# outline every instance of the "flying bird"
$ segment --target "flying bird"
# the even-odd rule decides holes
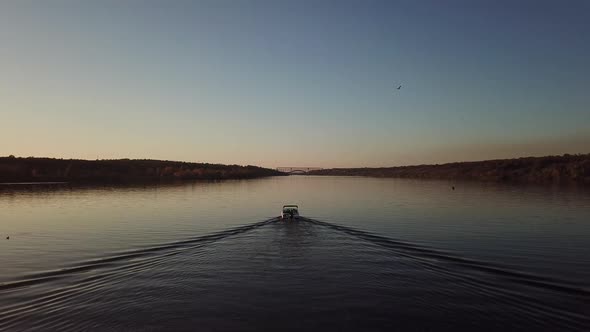
[[[397,90],[400,90],[402,86],[403,85],[399,85],[397,88]]]

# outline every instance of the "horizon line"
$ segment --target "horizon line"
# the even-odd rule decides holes
[[[308,166],[304,167],[300,166],[274,166],[270,167],[248,164],[226,163],[198,161],[188,161],[164,159],[136,158],[100,158],[94,159],[74,158],[42,157],[30,156],[24,157],[12,155],[0,156],[0,159],[4,158],[25,159],[45,159],[68,160],[73,160],[94,162],[99,161],[159,161],[163,162],[186,163],[200,164],[223,165],[252,166],[277,170],[281,168],[305,168],[317,170],[320,169],[365,169],[388,168],[402,167],[425,166],[430,165],[434,166],[461,163],[483,162],[507,160],[513,160],[533,158],[563,157],[570,156],[579,156],[590,155],[590,152],[581,153],[569,153],[537,156],[531,155],[518,157],[508,158],[481,159],[456,161],[440,163],[427,163],[408,165],[378,166],[374,166],[370,167],[366,166],[342,167],[328,167]]]

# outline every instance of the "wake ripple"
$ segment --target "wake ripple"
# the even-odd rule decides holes
[[[234,235],[238,235],[263,226],[278,222],[279,218],[272,218],[267,220],[214,233],[136,250],[117,253],[106,257],[81,262],[62,269],[36,273],[0,285],[0,293],[17,292],[29,286],[52,282],[81,275],[74,283],[69,282],[44,291],[27,301],[15,303],[0,308],[3,314],[0,318],[0,330],[14,328],[26,317],[36,312],[47,311],[48,316],[36,323],[37,327],[56,327],[56,323],[61,324],[66,322],[58,322],[48,313],[67,307],[72,300],[84,296],[92,298],[89,294],[99,294],[106,285],[111,286],[115,283],[128,279],[130,275],[167,263],[169,257],[185,251],[195,249]],[[461,286],[476,289],[479,293],[505,296],[507,300],[497,297],[491,297],[500,303],[508,304],[535,320],[543,320],[549,316],[553,322],[562,322],[563,326],[567,326],[582,330],[588,324],[588,318],[579,313],[566,311],[536,302],[534,298],[518,292],[510,291],[493,281],[441,263],[446,262],[454,266],[483,272],[522,284],[564,293],[571,294],[586,301],[590,295],[590,290],[572,285],[562,280],[516,271],[500,265],[466,258],[450,254],[434,248],[430,248],[352,228],[308,218],[301,218],[302,221],[344,233],[390,250],[397,255],[408,258],[428,269],[463,280]],[[99,274],[84,273],[101,269]]]
[[[151,247],[119,253],[107,257],[80,262],[74,265],[57,270],[46,271],[27,275],[16,280],[7,282],[0,284],[0,292],[7,291],[58,280],[64,278],[80,273],[102,268],[113,266],[122,261],[128,261],[158,254],[164,254],[165,252],[188,248],[205,243],[213,242],[233,235],[237,235],[271,223],[278,221],[279,219],[275,217],[267,220],[247,225],[229,229],[214,233],[195,237],[180,241],[173,242]]]
[[[270,219],[205,235],[193,237],[188,239],[116,254],[111,256],[82,262],[62,269],[36,273],[28,275],[16,280],[0,284],[0,293],[19,292],[26,288],[47,283],[51,283],[67,278],[82,277],[75,281],[43,291],[37,294],[30,300],[14,303],[10,305],[0,306],[0,331],[7,329],[11,330],[27,315],[49,306],[55,309],[67,306],[67,302],[86,294],[95,292],[106,285],[112,285],[120,280],[124,280],[134,273],[140,272],[166,262],[169,257],[187,250],[198,248],[228,237],[245,233],[265,225],[276,222],[280,219],[275,217]],[[85,274],[83,273],[101,269],[99,274]],[[55,324],[53,319],[49,318],[48,324]],[[37,322],[38,326],[44,326],[45,323]]]
[[[574,295],[590,296],[590,290],[570,284],[566,281],[548,277],[536,275],[514,270],[495,264],[489,262],[479,261],[457,256],[435,249],[421,246],[352,228],[308,218],[301,218],[299,219],[307,222],[343,232],[381,246],[410,254],[411,258],[420,259],[433,259],[445,261],[471,269],[493,274],[502,277],[527,285],[563,292]]]
[[[300,220],[316,225],[339,231],[392,251],[396,255],[407,258],[426,269],[461,281],[461,287],[468,288],[480,294],[484,294],[504,305],[515,308],[519,313],[546,326],[550,322],[561,328],[567,326],[569,330],[587,330],[590,320],[586,313],[559,308],[550,303],[545,303],[529,293],[517,288],[509,289],[507,285],[469,271],[477,271],[518,284],[556,292],[558,297],[574,299],[578,303],[587,303],[590,299],[590,290],[570,284],[566,281],[527,273],[510,269],[497,264],[460,257],[434,248],[430,248],[352,228],[308,218],[301,218]]]

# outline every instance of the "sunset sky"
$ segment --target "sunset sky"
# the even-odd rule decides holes
[[[387,166],[553,154],[590,153],[590,1],[239,1],[7,1],[0,2],[0,155],[37,156],[72,158],[141,158],[280,166],[313,166],[324,167]]]

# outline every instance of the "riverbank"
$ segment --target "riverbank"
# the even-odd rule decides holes
[[[502,182],[547,183],[577,183],[590,184],[590,154],[567,155],[567,154],[562,156],[530,157],[512,159],[492,160],[469,162],[459,162],[442,164],[373,168],[336,168],[311,171],[307,174],[314,175],[362,176],[377,177],[435,179],[464,180],[476,180]]]
[[[134,160],[127,159],[107,160],[87,160],[71,159],[37,158],[33,157],[21,158],[11,157],[0,157],[0,183],[31,182],[59,182],[82,183],[114,183],[155,182],[184,180],[202,180],[243,179],[282,175],[285,174],[275,170],[250,165],[246,166],[202,163],[140,159]]]

